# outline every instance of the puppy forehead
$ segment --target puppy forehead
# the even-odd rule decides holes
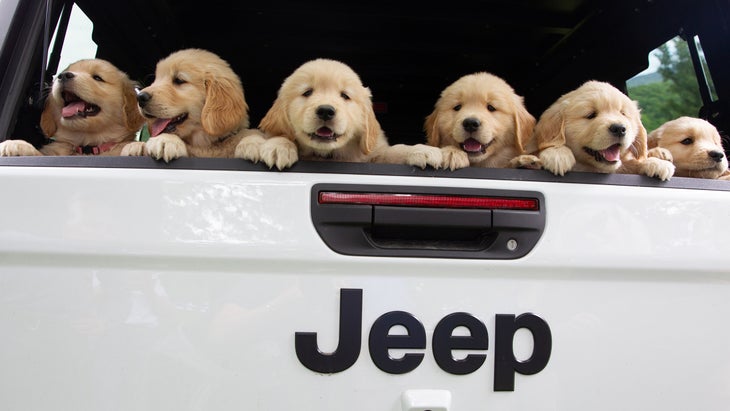
[[[665,134],[667,140],[671,139],[675,141],[680,141],[687,137],[691,136],[715,143],[717,145],[721,145],[721,138],[716,128],[710,123],[703,119],[683,117],[679,119],[674,120],[668,124]]]
[[[94,75],[99,75],[106,78],[119,77],[125,76],[120,72],[118,68],[107,61],[99,59],[87,59],[75,62],[69,65],[64,71],[67,71],[81,73],[88,73]]]
[[[343,63],[334,60],[318,59],[304,64],[297,69],[289,79],[288,83],[301,87],[317,89],[326,89],[340,91],[356,92],[364,88],[358,75],[348,66]]]
[[[509,96],[515,92],[512,89],[505,81],[498,77],[487,73],[477,73],[464,76],[445,89],[441,96],[445,101],[452,102],[477,102],[481,103],[492,102],[506,102]]]

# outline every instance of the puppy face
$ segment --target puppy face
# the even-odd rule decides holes
[[[141,127],[143,120],[136,108],[135,84],[121,71],[109,62],[99,59],[89,59],[75,62],[56,76],[41,117],[41,126],[46,136],[77,145],[94,145],[115,139],[119,141],[135,132]]]
[[[560,97],[540,118],[535,128],[535,135],[540,149],[557,146],[567,146],[574,154],[576,161],[576,169],[580,171],[591,171],[607,173],[615,172],[622,165],[622,158],[629,153],[636,158],[644,158],[646,154],[646,131],[641,123],[639,110],[637,104],[620,91],[608,83],[593,81],[589,81],[578,88]]]
[[[504,80],[488,73],[475,73],[461,78],[446,88],[436,103],[434,111],[427,117],[424,128],[427,135],[428,144],[439,147],[450,146],[458,147],[467,153],[471,164],[479,163],[496,156],[502,157],[504,163],[522,151],[523,145],[532,133],[536,119],[526,111],[522,100]]]
[[[724,153],[721,138],[716,128],[709,122],[698,118],[686,117],[682,117],[667,122],[648,135],[648,148],[660,147],[669,150],[672,155],[673,162],[676,168],[675,175],[685,177],[708,178],[712,179],[717,178],[728,169],[728,160]]]
[[[188,49],[175,52],[157,64],[154,83],[141,90],[137,97],[140,111],[147,119],[151,136],[155,137],[163,132],[177,135],[189,144],[198,145],[205,145],[214,139],[248,127],[248,109],[240,79],[225,61],[213,53],[199,49]]]
[[[373,112],[370,90],[362,85],[360,78],[351,68],[341,62],[325,59],[317,59],[306,63],[295,70],[282,84],[276,100],[259,125],[262,130],[271,136],[284,136],[296,141],[301,150],[323,157],[337,157],[340,151],[351,150],[353,146],[363,154],[369,154],[383,134]]]

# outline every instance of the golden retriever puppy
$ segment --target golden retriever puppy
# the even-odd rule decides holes
[[[424,168],[429,165],[435,168],[441,168],[442,158],[440,150],[423,144],[411,146],[401,144],[390,146],[373,110],[370,90],[363,85],[358,75],[344,63],[328,59],[316,59],[304,63],[285,79],[272,106],[261,121],[258,128],[268,136],[265,141],[259,139],[260,148],[254,149],[253,153],[260,152],[260,157],[244,153],[243,157],[253,161],[262,161],[270,167],[275,166],[280,169],[291,166],[298,160],[329,160],[349,162],[380,162],[408,164]]]
[[[520,156],[513,161],[514,166],[524,166],[534,162],[557,175],[563,175],[570,170],[603,173],[620,173],[643,174],[663,180],[667,180],[674,174],[674,166],[671,162],[656,158],[647,158],[647,133],[641,122],[640,113],[637,103],[609,83],[594,81],[588,81],[576,89],[563,95],[541,115],[535,127],[533,135],[526,151],[530,153],[538,152],[538,157],[527,155]]]
[[[240,79],[227,62],[212,52],[201,49],[185,49],[174,52],[157,63],[154,82],[136,95],[140,112],[146,119],[151,138],[146,142],[133,145],[123,152],[124,155],[147,155],[166,162],[182,157],[234,157],[238,143],[245,137],[261,135],[255,130],[249,130],[248,106]]]
[[[524,145],[531,136],[536,120],[525,108],[522,97],[517,95],[509,84],[501,78],[486,72],[479,72],[462,77],[444,89],[436,103],[433,111],[426,119],[424,126],[428,144],[442,149],[445,168],[455,169],[470,166],[502,168],[510,166],[510,160],[523,153]]]
[[[725,155],[720,135],[715,126],[703,119],[684,116],[665,123],[648,135],[649,156],[672,161],[676,168],[674,175],[682,177],[691,177],[713,179],[730,177],[728,170],[728,161]]]
[[[135,85],[126,74],[109,62],[101,59],[87,59],[75,62],[55,77],[41,116],[40,124],[44,134],[53,141],[37,150],[30,144],[22,140],[10,140],[0,143],[0,156],[47,155],[119,155],[124,147],[135,140],[137,132],[143,124],[143,119],[137,109]]]

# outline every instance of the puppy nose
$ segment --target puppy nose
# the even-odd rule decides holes
[[[716,162],[721,162],[724,157],[724,153],[721,153],[723,152],[712,150],[714,151],[710,151],[708,154],[712,160],[713,160]]]
[[[626,133],[626,128],[623,124],[614,123],[609,126],[609,130],[614,136],[619,137],[624,137]]]
[[[480,126],[480,124],[481,124],[479,120],[475,118],[467,118],[463,120],[462,125],[465,131],[469,132],[473,132],[477,130]]]
[[[322,105],[317,108],[316,113],[316,114],[320,119],[324,120],[328,120],[332,119],[335,115],[336,112],[334,107],[330,105]]]
[[[58,75],[58,79],[62,82],[64,82],[74,78],[75,77],[74,73],[70,72],[63,72]]]
[[[137,100],[140,107],[144,108],[151,99],[152,97],[149,93],[145,92],[141,92],[137,94]]]

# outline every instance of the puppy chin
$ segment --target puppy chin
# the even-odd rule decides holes
[[[614,173],[620,168],[622,164],[621,160],[611,162],[597,161],[594,157],[582,152],[576,153],[574,152],[576,159],[576,165],[574,168],[575,171],[587,171],[603,173]]]

